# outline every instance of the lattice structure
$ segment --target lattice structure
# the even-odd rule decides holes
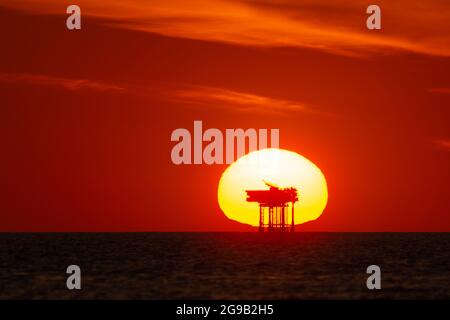
[[[269,232],[286,232],[288,231],[295,232],[294,209],[294,205],[298,200],[297,189],[293,188],[284,188],[282,189],[272,184],[265,182],[269,189],[270,190],[246,190],[247,196],[246,202],[259,202],[259,231],[263,233],[266,229]],[[291,219],[289,219],[289,203],[291,203]],[[266,217],[266,211],[267,213],[267,220]]]

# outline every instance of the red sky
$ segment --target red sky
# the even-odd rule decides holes
[[[226,165],[176,166],[170,160],[170,133],[177,128],[192,128],[193,120],[202,120],[204,128],[280,128],[280,147],[303,154],[321,168],[328,182],[329,202],[321,218],[299,228],[310,231],[450,231],[449,179],[450,131],[448,124],[450,108],[450,4],[445,1],[381,1],[382,31],[370,31],[365,28],[367,2],[352,0],[338,4],[333,1],[170,1],[77,1],[82,10],[82,31],[68,31],[65,25],[67,1],[0,1],[0,121],[1,173],[0,231],[240,231],[248,228],[225,218],[219,208],[216,195],[218,181]]]

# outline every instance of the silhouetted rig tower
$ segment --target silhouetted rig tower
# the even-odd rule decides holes
[[[297,189],[291,187],[282,189],[274,185],[264,181],[269,188],[269,190],[246,190],[247,196],[246,202],[259,202],[259,212],[260,216],[259,221],[259,232],[263,232],[266,230],[269,232],[288,232],[286,231],[295,232],[294,209],[294,205],[298,200]],[[289,222],[289,203],[291,203],[291,218]],[[265,219],[265,211],[268,211],[267,219]]]

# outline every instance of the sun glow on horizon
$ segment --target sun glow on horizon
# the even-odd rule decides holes
[[[229,166],[223,173],[219,182],[218,195],[219,206],[227,217],[236,221],[258,227],[259,222],[258,203],[246,202],[246,190],[268,190],[265,181],[275,184],[281,188],[293,187],[297,189],[299,194],[299,200],[295,205],[295,220],[298,224],[317,219],[322,213],[327,203],[328,195],[325,177],[318,167],[308,159],[294,152],[281,149],[265,149],[252,152],[240,158]]]

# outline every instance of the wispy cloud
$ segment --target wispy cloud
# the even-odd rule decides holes
[[[117,20],[117,26],[147,31],[169,36],[224,42],[255,46],[275,46],[308,47],[341,54],[386,53],[394,50],[409,51],[433,55],[450,56],[450,38],[448,34],[450,27],[450,3],[438,0],[399,0],[379,3],[382,10],[382,31],[370,31],[365,28],[367,1],[360,0],[349,0],[344,3],[340,2],[320,0],[306,0],[299,2],[287,0],[229,0],[194,0],[187,2],[183,0],[157,0],[153,1],[137,0],[105,2],[100,0],[77,0],[85,16],[94,16],[108,19],[109,23]],[[27,9],[62,14],[59,0],[31,0],[15,1],[5,0],[6,4]]]
[[[434,145],[440,149],[442,150],[449,151],[450,151],[450,139],[440,139],[433,141]]]
[[[195,86],[187,88],[173,91],[172,96],[178,101],[202,105],[210,107],[217,107],[226,108],[234,111],[254,113],[275,113],[282,114],[295,111],[308,112],[313,112],[313,110],[305,105],[295,101],[279,99],[253,94],[220,88],[201,86]]]
[[[428,89],[428,92],[435,93],[446,94],[450,94],[450,87],[443,87],[439,88],[432,88]]]
[[[146,86],[132,86],[126,89],[123,87],[108,83],[83,79],[74,79],[38,74],[16,73],[0,73],[0,83],[23,85],[30,85],[57,88],[73,91],[84,90],[100,92],[110,92],[121,93],[126,92],[130,94],[146,97],[151,92],[158,95],[160,99],[186,104],[194,104],[206,107],[228,109],[233,111],[253,113],[266,113],[283,114],[291,112],[306,112],[321,113],[310,106],[297,101],[281,99],[243,92],[220,88],[204,86],[159,86],[150,88]]]
[[[16,73],[0,73],[0,83],[6,83],[21,84],[61,88],[72,91],[81,90],[101,91],[118,92],[122,92],[126,90],[123,87],[103,82],[94,81],[85,79],[74,79],[38,74]]]

